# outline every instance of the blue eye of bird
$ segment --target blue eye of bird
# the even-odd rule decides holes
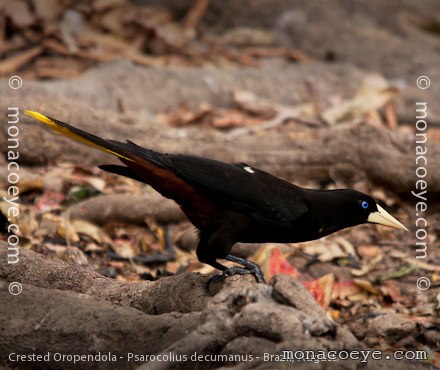
[[[363,209],[367,209],[368,207],[369,206],[367,201],[363,201],[361,204],[361,205]]]

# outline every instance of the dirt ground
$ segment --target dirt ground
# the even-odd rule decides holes
[[[0,105],[4,116],[0,128],[0,296],[0,369],[260,369],[287,368],[310,369],[432,369],[440,367],[440,170],[440,87],[440,20],[437,1],[368,1],[210,0],[154,1],[103,0],[85,1],[52,0],[19,0],[0,3]],[[221,283],[206,285],[214,270],[196,258],[197,233],[174,202],[162,197],[144,184],[98,170],[97,164],[118,162],[112,156],[57,136],[22,114],[25,108],[38,111],[106,138],[131,141],[159,151],[194,154],[230,162],[244,162],[302,186],[321,189],[351,188],[368,193],[411,230],[407,233],[374,225],[357,226],[315,241],[296,244],[237,244],[232,252],[260,264],[268,284],[257,284],[252,276],[234,276]],[[368,353],[369,359],[288,359],[285,351],[313,351],[313,355]],[[13,175],[18,176],[18,194],[13,194]],[[415,144],[421,134],[426,134],[426,143]],[[379,351],[381,358],[374,360],[371,351]],[[426,243],[426,252],[415,243]]]

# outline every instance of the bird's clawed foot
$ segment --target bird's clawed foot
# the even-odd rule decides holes
[[[220,282],[224,282],[226,277],[236,275],[240,275],[253,274],[257,280],[258,283],[265,283],[264,276],[259,265],[253,262],[232,255],[228,255],[223,259],[233,262],[237,263],[242,265],[244,267],[231,267],[227,268],[217,263],[216,262],[215,267],[219,268],[223,271],[221,275],[215,275],[210,278],[208,282],[208,287],[211,283]]]
[[[245,268],[239,267],[231,267],[224,270],[222,275],[226,277],[236,275],[244,275],[253,273],[252,271]]]
[[[225,274],[227,270],[237,270],[237,272],[234,272],[228,276],[236,274],[245,274],[239,270],[243,270],[247,272],[245,273],[252,273],[256,278],[258,283],[265,283],[264,276],[259,265],[251,261],[238,257],[231,255],[227,255],[225,258],[226,260],[240,264],[245,267],[243,268],[237,268],[235,267],[228,269],[225,270],[224,273]]]
[[[227,268],[223,270],[222,274],[217,274],[210,277],[210,278],[207,283],[209,287],[211,283],[224,282],[227,277],[235,275],[241,275],[252,274],[253,272],[247,269],[240,267],[230,267],[232,268]]]

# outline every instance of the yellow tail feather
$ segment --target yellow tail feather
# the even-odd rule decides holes
[[[65,136],[71,139],[84,144],[112,154],[124,159],[128,160],[133,161],[133,159],[127,157],[104,146],[99,145],[88,139],[71,131],[68,127],[64,127],[59,124],[48,117],[38,112],[33,111],[29,110],[25,110],[25,114],[38,120],[42,122],[47,126],[53,131],[58,134]]]

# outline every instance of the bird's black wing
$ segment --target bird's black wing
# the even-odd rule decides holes
[[[288,226],[294,221],[309,211],[307,197],[302,189],[281,179],[243,163],[235,164],[229,164],[204,158],[184,155],[163,155],[163,163],[168,167],[179,177],[183,179],[193,187],[204,193],[224,207],[230,208],[250,216],[259,222],[281,226]]]

